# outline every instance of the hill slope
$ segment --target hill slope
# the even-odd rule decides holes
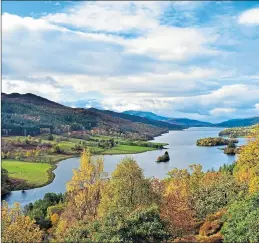
[[[162,116],[160,116],[156,114],[151,112],[137,111],[131,110],[130,110],[122,112],[125,114],[135,115],[138,116],[159,121],[164,121],[170,124],[184,126],[188,127],[193,126],[211,126],[212,124],[208,122],[205,122],[191,119],[185,118],[170,118]]]
[[[226,127],[234,127],[249,126],[254,125],[259,123],[259,117],[253,117],[251,118],[234,119],[233,119],[216,124],[215,125],[215,126]]]
[[[89,131],[93,129],[97,131],[100,134],[133,137],[139,139],[150,139],[167,131],[173,129],[182,129],[182,126],[174,125],[163,122],[156,121],[145,118],[118,113],[110,111],[105,111],[94,109],[70,108],[33,94],[27,93],[29,94],[6,94],[2,93],[2,134],[5,135],[35,135],[40,133],[49,132],[58,134],[70,131]]]
[[[165,122],[171,123],[169,124],[182,125],[191,127],[195,127],[210,126],[212,125],[212,123],[200,121],[199,120],[195,120],[186,118],[173,118],[168,120]]]
[[[127,114],[132,115],[143,117],[150,119],[156,120],[159,121],[166,121],[171,118],[160,116],[156,114],[151,112],[138,111],[130,110],[126,110],[128,111],[124,111],[123,114]]]

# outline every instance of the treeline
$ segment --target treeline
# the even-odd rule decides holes
[[[199,146],[213,146],[228,145],[230,143],[238,143],[238,140],[236,139],[227,139],[220,137],[210,137],[206,138],[199,139],[196,141],[196,145]]]
[[[225,129],[219,133],[219,136],[228,136],[232,138],[242,137],[247,136],[249,136],[253,130],[256,130],[259,126],[259,124],[256,125],[247,127],[239,127],[229,128]]]
[[[74,171],[74,175],[67,185],[66,197],[52,205],[44,208],[40,217],[51,220],[51,225],[45,228],[34,217],[39,208],[33,205],[32,212],[24,215],[13,214],[12,210],[19,210],[19,206],[8,211],[7,205],[3,203],[2,212],[2,231],[3,241],[22,242],[33,237],[33,242],[37,242],[43,239],[47,242],[147,242],[209,242],[213,243],[224,242],[246,242],[250,243],[259,241],[259,175],[259,156],[258,152],[259,146],[259,136],[249,142],[240,152],[237,162],[232,165],[224,165],[217,171],[203,172],[201,165],[191,165],[189,169],[173,169],[164,180],[145,178],[142,170],[133,158],[127,157],[122,160],[110,177],[103,171],[103,159],[92,159],[88,150],[83,150],[79,169]],[[13,221],[8,221],[11,215]],[[50,210],[51,206],[56,209]]]

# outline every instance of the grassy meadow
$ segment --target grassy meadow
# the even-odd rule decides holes
[[[8,171],[10,178],[18,179],[23,180],[28,184],[34,187],[39,187],[47,184],[50,182],[54,179],[54,175],[51,171],[56,167],[52,165],[47,163],[38,163],[22,161],[10,160],[2,160],[2,168],[6,169]]]

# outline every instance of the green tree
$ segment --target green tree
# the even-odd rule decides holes
[[[1,194],[4,194],[9,192],[10,190],[9,180],[8,171],[6,169],[2,168],[1,171]]]
[[[113,173],[109,182],[106,186],[104,190],[103,196],[100,204],[99,211],[100,215],[106,214],[109,210],[113,210],[113,208],[124,208],[130,211],[134,210],[138,207],[149,206],[155,202],[157,198],[155,193],[152,190],[150,181],[144,177],[142,169],[138,165],[135,160],[129,157],[125,157],[117,166],[117,167]]]
[[[54,153],[58,153],[58,154],[62,152],[59,146],[58,145],[54,145],[52,149],[53,154]]]
[[[170,234],[166,229],[166,225],[160,217],[158,208],[155,206],[147,208],[140,208],[135,210],[131,212],[125,212],[125,209],[119,208],[109,212],[99,223],[97,229],[93,235],[93,242],[126,242],[131,243],[140,242],[147,243],[164,242],[170,238]]]
[[[234,242],[241,243],[245,242],[250,243],[254,243],[259,242],[259,193],[250,196],[240,201],[233,203],[229,208],[227,212],[227,218],[225,222],[221,231],[224,237],[224,242],[228,243]]]
[[[54,139],[54,136],[51,134],[48,135],[48,140],[51,141],[55,140]]]
[[[194,191],[192,199],[193,204],[198,218],[203,220],[209,214],[215,213],[222,208],[227,206],[230,203],[237,199],[239,193],[246,189],[237,184],[232,175],[224,173],[216,172],[207,172],[202,180],[200,185],[198,189]]]

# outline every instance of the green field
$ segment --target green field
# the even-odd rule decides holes
[[[157,149],[149,147],[135,146],[123,145],[119,145],[104,151],[103,154],[124,154],[139,153],[149,151],[155,150]]]
[[[52,171],[55,167],[47,163],[37,163],[21,161],[9,160],[2,160],[2,168],[8,170],[9,176],[10,177],[16,179],[21,179],[26,181],[27,183],[33,187],[39,187],[49,183],[50,181],[54,179],[54,175]]]

